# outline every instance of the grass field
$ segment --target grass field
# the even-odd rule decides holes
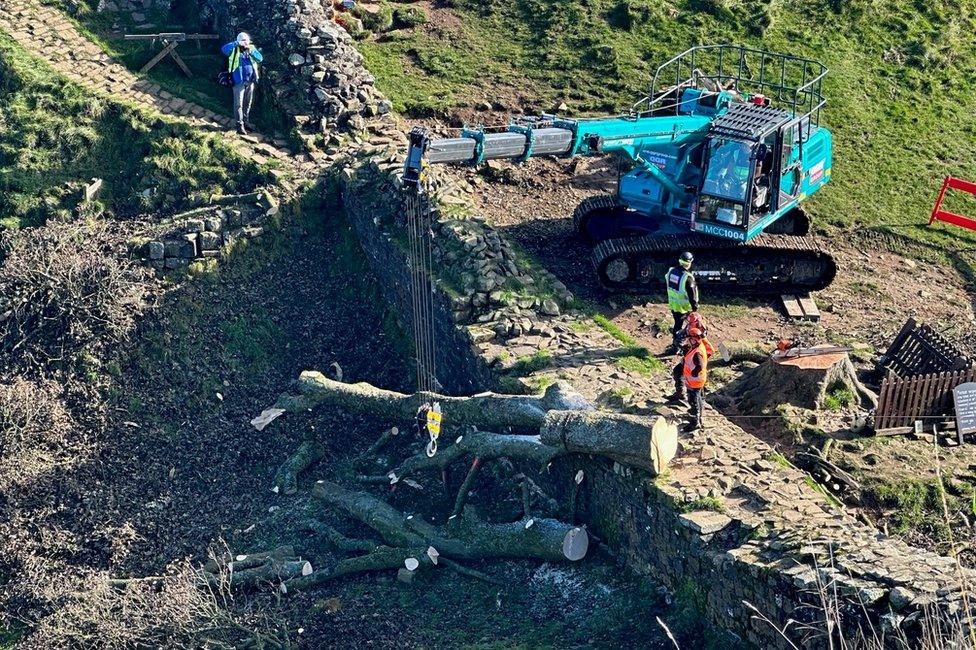
[[[431,19],[423,26],[375,35],[360,44],[369,67],[398,109],[416,116],[443,115],[489,100],[509,112],[552,110],[564,100],[573,115],[621,112],[646,93],[655,65],[692,45],[729,42],[811,57],[830,67],[825,88],[829,103],[823,119],[834,135],[834,171],[831,184],[807,205],[820,226],[879,227],[920,240],[936,249],[974,245],[976,237],[958,229],[932,231],[923,227],[944,174],[976,177],[976,127],[972,119],[976,106],[976,46],[971,36],[976,28],[976,5],[942,0],[801,0],[792,4],[777,0],[525,0],[503,1],[448,0],[449,9],[428,10]]]

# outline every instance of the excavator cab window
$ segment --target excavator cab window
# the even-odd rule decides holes
[[[746,142],[716,138],[709,143],[707,166],[702,189],[703,194],[723,197],[738,202],[744,202],[748,191],[752,165],[752,144]]]
[[[771,176],[775,159],[775,146],[776,134],[772,133],[757,146],[755,151],[756,169],[751,198],[751,215],[757,216],[768,213],[771,207],[772,194],[771,189]]]
[[[800,118],[780,128],[780,157],[779,161],[780,179],[778,186],[780,200],[778,205],[782,205],[798,197],[801,179],[802,162],[801,164],[803,142],[809,131],[809,118]]]
[[[748,218],[747,203],[752,192],[751,186],[756,162],[756,143],[715,137],[707,145],[704,176],[695,219],[697,230],[744,240]]]
[[[718,197],[706,195],[702,195],[699,200],[697,216],[696,220],[700,222],[709,222],[727,225],[739,228],[744,227],[745,219],[744,204],[731,201]]]

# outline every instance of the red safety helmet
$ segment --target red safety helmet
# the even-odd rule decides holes
[[[703,330],[698,327],[689,327],[687,330],[688,338],[693,339],[701,339],[704,335]]]

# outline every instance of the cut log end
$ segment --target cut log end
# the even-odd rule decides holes
[[[650,447],[650,460],[655,474],[659,475],[663,473],[677,452],[678,439],[676,425],[667,421],[662,417],[658,417],[652,428]]]
[[[583,559],[587,554],[589,542],[589,537],[585,529],[581,528],[573,528],[567,532],[564,537],[562,547],[563,554],[569,561],[578,561]]]

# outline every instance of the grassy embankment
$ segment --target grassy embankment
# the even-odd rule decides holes
[[[240,161],[217,137],[199,135],[177,121],[154,117],[126,105],[89,94],[79,87],[66,83],[0,32],[0,222],[0,227],[39,226],[49,218],[67,215],[79,202],[81,184],[96,176],[106,181],[97,201],[117,217],[125,218],[143,214],[171,214],[191,205],[201,197],[250,191],[270,178],[256,165]]]

